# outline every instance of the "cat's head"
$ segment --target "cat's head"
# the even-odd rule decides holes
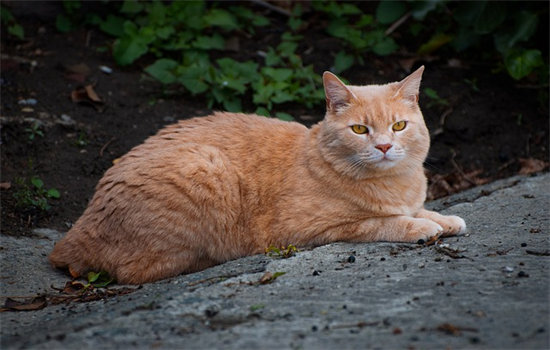
[[[382,85],[349,86],[340,81],[334,74],[325,71],[323,78],[326,97],[327,113],[320,127],[319,140],[320,149],[325,159],[339,172],[358,178],[403,173],[422,166],[429,149],[429,134],[418,104],[419,87],[424,68],[423,66],[401,81]]]

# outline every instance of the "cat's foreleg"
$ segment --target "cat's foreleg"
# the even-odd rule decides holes
[[[441,235],[444,230],[439,224],[431,220],[420,218],[416,218],[405,216],[393,216],[389,217],[370,218],[364,221],[359,227],[359,231],[365,233],[372,238],[373,241],[413,242],[417,242],[420,240],[428,241],[430,238]]]
[[[466,232],[466,226],[465,221],[461,218],[457,216],[452,215],[446,216],[430,210],[422,209],[414,216],[417,218],[421,218],[430,220],[440,225],[443,229],[442,236],[450,236]]]

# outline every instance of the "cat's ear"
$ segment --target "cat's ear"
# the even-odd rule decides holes
[[[337,110],[342,108],[351,103],[352,100],[356,98],[352,91],[339,79],[333,74],[327,71],[325,71],[323,75],[323,80],[325,92],[326,100],[326,106],[328,111],[336,112]]]
[[[419,93],[419,89],[421,81],[423,70],[424,72],[424,66],[421,66],[414,72],[405,78],[401,81],[397,83],[397,90],[395,95],[401,98],[410,103],[415,104],[418,102]]]

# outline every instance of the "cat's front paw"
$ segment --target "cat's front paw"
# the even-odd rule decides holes
[[[465,221],[461,218],[457,216],[453,215],[445,216],[442,215],[436,222],[443,227],[443,231],[442,236],[452,236],[457,234],[466,233],[467,229]]]
[[[432,220],[421,218],[414,218],[407,226],[407,232],[405,236],[406,241],[415,243],[421,240],[425,241],[429,241],[431,238],[440,236],[444,232],[444,228],[440,225]]]

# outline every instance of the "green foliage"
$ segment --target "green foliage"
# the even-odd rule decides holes
[[[84,290],[86,290],[90,288],[103,288],[115,281],[114,280],[106,271],[102,271],[98,272],[88,272],[87,277],[88,283],[84,286]]]
[[[75,145],[80,148],[82,148],[88,145],[89,142],[88,141],[86,133],[84,131],[80,131],[76,140],[75,141]]]
[[[343,2],[325,1],[313,2],[313,7],[318,11],[325,13],[330,19],[326,30],[329,35],[342,40],[345,50],[342,50],[336,54],[333,67],[330,69],[336,74],[340,73],[350,68],[355,64],[364,64],[363,58],[365,53],[371,52],[380,56],[385,56],[393,53],[398,49],[398,45],[393,38],[385,33],[387,25],[398,19],[404,12],[405,6],[398,2],[384,1],[380,3],[376,11],[375,15],[365,13],[355,5]]]
[[[431,108],[433,106],[448,106],[449,102],[445,99],[440,97],[436,91],[430,88],[424,88],[423,90],[424,94],[431,100],[427,103],[427,106]]]
[[[0,6],[0,21],[1,25],[6,27],[8,34],[9,34],[19,39],[24,39],[24,30],[22,26],[18,23],[12,13],[4,6]]]
[[[295,253],[299,251],[294,245],[290,244],[286,247],[283,246],[279,248],[275,246],[271,245],[267,248],[265,250],[265,254],[271,257],[280,258],[288,258],[295,255]]]
[[[249,308],[251,312],[254,312],[262,309],[265,308],[265,304],[253,304],[255,305],[251,305],[250,308]]]
[[[259,27],[270,25],[269,19],[259,14],[253,6],[201,1],[128,1],[107,3],[110,8],[103,17],[93,13],[82,14],[81,3],[77,1],[63,1],[65,13],[58,17],[56,24],[60,31],[68,31],[83,23],[93,25],[114,38],[111,49],[114,60],[121,66],[131,65],[145,56],[151,63],[143,71],[162,84],[178,87],[194,96],[204,97],[209,108],[221,106],[228,111],[243,111],[243,101],[249,101],[245,106],[252,104],[258,114],[288,120],[294,119],[288,114],[276,111],[282,104],[297,103],[309,108],[321,104],[324,99],[321,76],[314,71],[313,65],[304,65],[301,54],[307,43],[299,32],[308,27],[310,18],[321,18],[326,24],[326,33],[340,41],[341,49],[334,53],[334,62],[330,70],[338,74],[364,62],[365,54],[384,56],[395,53],[399,47],[397,40],[420,43],[415,49],[418,56],[433,55],[443,50],[458,52],[482,48],[486,58],[497,52],[502,58],[500,67],[516,80],[538,71],[543,83],[547,85],[547,58],[532,42],[542,13],[536,5],[521,6],[516,3],[483,1],[471,2],[452,2],[447,0],[411,1],[379,1],[373,13],[365,13],[363,4],[328,0],[313,1],[307,13],[299,2],[293,4],[289,18],[277,44],[262,49],[258,53],[262,58],[253,57],[242,63],[230,58],[226,51],[244,36],[251,37]],[[431,98],[433,103],[442,105],[443,99]]]
[[[26,210],[34,208],[44,211],[50,209],[51,207],[48,202],[49,199],[56,199],[60,198],[60,194],[58,190],[54,188],[46,189],[42,180],[37,177],[33,177],[29,180],[21,178],[17,178],[16,181],[18,188],[14,195],[17,206]]]
[[[24,129],[27,134],[28,132],[28,140],[32,142],[33,141],[34,141],[37,136],[43,137],[44,136],[43,132],[40,128],[40,124],[37,122],[33,122],[30,127]]]
[[[412,15],[413,20],[409,22],[410,33],[415,36],[424,33],[429,35],[429,39],[418,47],[417,54],[422,55],[428,55],[443,48],[452,48],[455,52],[472,51],[479,49],[485,53],[491,53],[491,47],[501,55],[503,65],[511,77],[518,80],[536,72],[540,75],[542,80],[547,82],[548,76],[544,74],[546,64],[539,49],[534,46],[534,35],[537,30],[540,16],[548,15],[548,6],[544,12],[543,6],[536,4],[522,4],[518,2],[486,1],[471,1],[453,2],[445,0],[427,1],[380,1],[376,11],[376,18],[378,22],[389,25],[408,12]],[[425,25],[428,19],[437,18],[437,27],[435,31],[432,25]]]

